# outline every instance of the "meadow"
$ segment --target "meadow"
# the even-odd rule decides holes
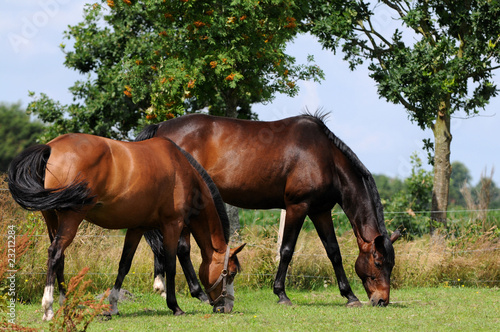
[[[212,314],[210,306],[186,296],[179,296],[179,303],[187,314],[181,317],[174,317],[166,307],[163,299],[159,296],[151,293],[137,294],[133,300],[119,303],[120,316],[107,320],[97,317],[90,325],[88,331],[220,331],[224,330],[243,331],[405,331],[495,331],[500,323],[500,288],[438,287],[413,287],[398,289],[392,292],[391,304],[385,308],[366,306],[359,308],[345,308],[345,300],[338,293],[336,287],[314,290],[291,290],[289,294],[294,303],[293,307],[276,304],[276,299],[269,286],[261,289],[237,287],[235,306],[232,314]],[[41,322],[41,312],[39,303],[19,306],[18,313],[20,325],[47,331],[51,323]],[[362,287],[355,287],[355,293],[362,295]]]
[[[500,274],[500,250],[498,220],[494,215],[494,226],[484,231],[473,225],[479,222],[468,216],[466,220],[453,220],[457,224],[463,224],[459,232],[436,231],[433,235],[421,234],[417,237],[403,238],[395,242],[396,262],[391,279],[391,304],[386,308],[365,307],[357,309],[344,307],[346,302],[339,294],[332,267],[310,222],[306,221],[298,241],[287,279],[287,290],[295,306],[289,307],[278,305],[276,296],[272,292],[272,284],[277,268],[277,240],[279,211],[260,211],[242,210],[240,214],[242,227],[233,238],[232,244],[247,242],[246,248],[238,255],[243,268],[236,280],[236,299],[234,312],[227,315],[212,314],[210,307],[191,298],[179,264],[176,283],[179,304],[187,314],[183,317],[173,317],[162,298],[152,291],[153,269],[153,256],[145,241],[141,242],[129,274],[122,286],[134,294],[134,300],[120,304],[121,316],[106,322],[98,316],[89,326],[89,331],[122,330],[127,331],[204,329],[208,331],[225,329],[266,330],[282,331],[307,330],[415,330],[491,330],[499,324]],[[50,324],[41,322],[41,298],[45,281],[48,240],[45,224],[39,213],[29,213],[19,209],[6,190],[0,192],[0,234],[7,234],[7,227],[14,226],[16,237],[16,279],[16,322],[23,326],[45,330],[51,329]],[[93,296],[103,292],[114,284],[124,237],[124,232],[105,230],[84,222],[71,246],[66,251],[65,277],[67,281],[84,268],[90,268],[84,280],[93,281],[88,290]],[[366,294],[354,270],[358,250],[354,236],[335,211],[332,216],[339,234],[338,238],[347,275],[356,294],[363,301],[367,301]],[[0,246],[0,268],[7,263],[7,238],[2,236]],[[199,250],[194,244],[192,257],[195,267],[200,263]],[[5,184],[0,180],[0,189],[5,189]],[[1,292],[6,292],[5,281]],[[388,219],[389,230],[393,226]]]

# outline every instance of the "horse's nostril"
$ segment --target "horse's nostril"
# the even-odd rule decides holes
[[[386,306],[387,304],[385,300],[381,299],[380,299],[377,304],[377,306]]]
[[[224,307],[219,307],[215,308],[214,306],[214,312],[217,313],[224,313]]]

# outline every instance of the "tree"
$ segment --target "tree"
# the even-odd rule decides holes
[[[42,124],[36,121],[31,121],[29,116],[25,114],[25,111],[21,109],[21,105],[19,103],[11,104],[0,103],[0,172],[6,172],[12,159],[23,150],[36,142],[36,137],[41,134],[44,128]]]
[[[450,173],[450,145],[452,138],[450,123],[451,116],[461,111],[465,117],[475,116],[499,91],[492,81],[493,71],[500,68],[500,2],[489,0],[448,1],[428,0],[411,1],[403,0],[381,0],[373,7],[363,1],[319,1],[311,1],[310,23],[304,26],[319,38],[324,47],[334,50],[340,45],[352,69],[368,59],[370,76],[377,82],[379,96],[390,102],[403,105],[411,121],[417,123],[422,129],[429,128],[433,131],[434,141],[425,140],[424,144],[433,154],[431,161],[434,166],[433,211],[432,218],[446,224]],[[375,29],[373,9],[382,7],[400,22],[402,29],[397,29],[389,36]]]
[[[415,152],[411,157],[412,170],[410,177],[404,180],[404,188],[394,195],[387,206],[387,209],[392,212],[395,212],[393,222],[396,226],[403,225],[408,231],[410,237],[424,234],[428,229],[432,230],[434,226],[430,221],[428,212],[431,206],[433,181],[431,173],[422,168],[422,161]]]
[[[65,32],[65,38],[74,41],[73,50],[67,51],[63,44],[66,55],[65,65],[87,75],[87,81],[79,81],[69,90],[74,94],[75,103],[63,106],[42,93],[30,106],[30,110],[44,121],[52,124],[47,137],[70,131],[85,132],[118,138],[128,138],[130,131],[142,123],[161,121],[184,113],[208,108],[210,113],[235,117],[251,117],[251,104],[271,101],[277,92],[293,96],[298,92],[297,80],[308,79],[318,80],[323,77],[321,70],[312,64],[296,66],[295,59],[285,53],[286,43],[296,35],[304,14],[299,5],[293,0],[236,1],[199,1],[189,0],[169,1],[159,0],[143,1],[131,0],[115,1],[109,0],[86,7],[84,21]]]
[[[466,207],[466,203],[464,198],[461,192],[461,190],[465,183],[470,183],[472,178],[469,169],[462,163],[455,160],[452,164],[452,171],[450,177],[449,200],[451,204]]]
[[[396,193],[400,192],[404,187],[404,182],[397,178],[391,178],[385,175],[379,175],[375,174],[373,175],[383,204],[388,201],[392,199]]]

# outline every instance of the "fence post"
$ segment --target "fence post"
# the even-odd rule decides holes
[[[281,210],[280,221],[278,234],[277,247],[277,252],[276,261],[279,261],[280,257],[280,250],[282,242],[283,235],[284,229],[285,220],[286,216],[286,210]]]

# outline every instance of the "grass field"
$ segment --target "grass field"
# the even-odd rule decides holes
[[[175,318],[167,308],[163,299],[156,294],[137,294],[132,302],[124,302],[119,305],[121,315],[108,321],[98,318],[90,324],[88,331],[193,331],[220,331],[224,330],[245,331],[412,331],[495,331],[500,325],[500,289],[496,288],[441,287],[435,288],[406,288],[393,291],[390,305],[385,308],[366,306],[359,308],[345,308],[345,300],[340,296],[336,287],[329,287],[325,290],[309,291],[290,290],[289,295],[294,303],[292,307],[279,305],[271,289],[236,289],[236,300],[234,310],[231,314],[213,314],[209,305],[201,303],[194,299],[183,296],[178,297],[179,303],[187,315]],[[41,304],[37,303],[28,305],[17,305],[17,323],[27,327],[49,330],[49,323],[41,321]],[[363,300],[364,292],[360,287],[354,290]]]
[[[123,286],[136,294],[135,301],[120,304],[121,315],[109,321],[98,319],[91,323],[89,331],[189,331],[194,329],[208,331],[232,330],[243,331],[386,331],[494,331],[500,326],[500,236],[498,216],[494,216],[495,226],[485,230],[480,221],[473,218],[462,220],[460,231],[437,232],[432,236],[424,234],[414,239],[402,239],[395,243],[396,264],[391,277],[391,305],[386,308],[345,308],[346,300],[340,297],[331,264],[316,233],[307,220],[299,237],[292,262],[288,271],[287,291],[295,306],[289,307],[279,305],[271,287],[277,268],[277,238],[279,211],[242,211],[243,224],[236,241],[248,243],[246,247],[238,256],[243,268],[236,280],[236,301],[233,314],[213,315],[210,307],[189,297],[186,282],[179,265],[176,286],[180,306],[187,314],[182,317],[173,317],[162,298],[150,292],[153,278],[153,257],[147,245],[142,241],[134,259],[131,271]],[[44,287],[48,244],[46,226],[39,214],[22,212],[5,191],[0,191],[0,234],[7,234],[7,227],[14,227],[16,234],[16,245],[25,244],[26,252],[16,246],[16,297],[19,302],[16,311],[17,324],[48,332],[52,325],[41,321],[41,298]],[[104,230],[83,222],[75,240],[66,252],[65,273],[67,280],[87,266],[96,292],[102,292],[114,283],[123,241],[123,232]],[[354,270],[354,263],[359,251],[351,229],[338,237],[347,276],[358,297],[366,302],[366,294]],[[7,235],[0,238],[0,272],[7,269]],[[0,309],[4,309],[5,301],[5,273],[0,274]],[[194,244],[192,255],[194,265],[199,267],[200,259],[199,249]],[[343,228],[335,214],[332,218],[336,228]],[[33,235],[28,239],[23,239],[26,233]],[[0,175],[0,187],[5,186]],[[0,324],[4,316],[0,312]]]

